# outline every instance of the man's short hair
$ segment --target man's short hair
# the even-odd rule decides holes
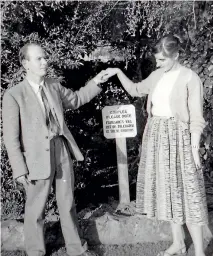
[[[19,54],[19,59],[21,66],[24,59],[28,59],[27,60],[29,59],[28,52],[28,48],[33,45],[38,46],[38,44],[36,43],[28,43],[26,44],[20,49]]]

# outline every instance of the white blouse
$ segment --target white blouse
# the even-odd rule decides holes
[[[164,74],[157,84],[152,96],[152,105],[153,103],[152,110],[152,115],[156,116],[160,116],[171,117],[173,116],[170,106],[170,102],[169,102],[172,89],[175,83],[180,71],[180,69],[177,70],[171,71],[170,71],[166,73],[166,71]]]

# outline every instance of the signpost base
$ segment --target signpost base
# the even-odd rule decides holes
[[[118,172],[119,190],[119,204],[129,204],[130,202],[129,183],[128,171],[127,158],[126,139],[127,138],[116,138],[116,143],[117,161]]]

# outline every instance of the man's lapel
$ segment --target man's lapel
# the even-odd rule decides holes
[[[62,128],[63,122],[63,109],[61,109],[61,105],[59,101],[60,100],[60,96],[59,96],[57,91],[55,90],[51,84],[51,82],[47,79],[45,79],[45,83],[46,95],[51,108],[54,110],[59,122],[59,123]]]

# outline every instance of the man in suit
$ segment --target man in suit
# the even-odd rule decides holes
[[[87,250],[87,244],[80,240],[73,193],[74,191],[74,177],[72,159],[72,155],[79,161],[83,161],[83,157],[73,137],[65,124],[63,113],[63,109],[76,109],[88,102],[102,90],[98,87],[103,81],[103,71],[97,75],[78,91],[73,91],[61,86],[57,80],[51,79],[45,77],[47,70],[47,63],[44,50],[38,45],[34,43],[30,43],[21,48],[19,55],[20,61],[26,71],[26,76],[24,80],[6,92],[3,98],[3,128],[4,140],[13,172],[13,176],[16,181],[23,184],[25,188],[27,196],[25,207],[24,230],[26,251],[29,256],[41,256],[45,255],[45,247],[43,230],[44,220],[44,211],[46,203],[52,184],[55,186],[57,203],[59,209],[61,225],[67,251],[67,255],[73,256],[78,255],[85,256],[94,255],[92,252]]]

